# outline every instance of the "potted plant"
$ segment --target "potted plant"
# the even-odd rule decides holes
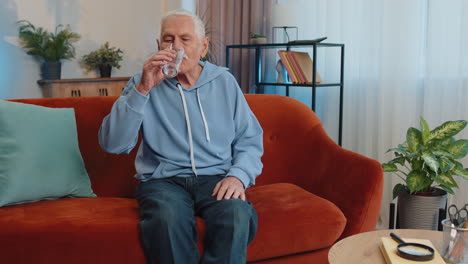
[[[118,69],[120,68],[120,62],[122,61],[123,57],[122,58],[123,51],[115,47],[110,47],[108,42],[104,43],[98,50],[90,52],[90,53],[82,57],[82,62],[87,70],[92,70],[99,69],[101,77],[111,77],[112,66]]]
[[[453,176],[459,176],[468,180],[468,170],[458,160],[464,158],[468,152],[468,140],[464,139],[455,140],[454,136],[464,129],[467,124],[467,120],[448,121],[430,131],[427,121],[421,117],[420,122],[421,130],[412,127],[407,130],[406,141],[395,148],[390,149],[386,152],[393,152],[395,156],[391,161],[382,164],[383,170],[394,174],[402,179],[404,183],[396,184],[393,189],[393,199],[398,198],[398,209],[400,228],[415,228],[436,229],[439,209],[445,207],[447,193],[454,194],[453,188],[459,187]],[[431,209],[431,203],[437,206]]]
[[[61,60],[69,60],[75,57],[75,50],[73,43],[77,42],[80,38],[79,34],[72,32],[69,24],[65,27],[61,24],[57,26],[54,33],[51,33],[41,27],[36,27],[28,21],[22,20],[17,22],[19,25],[19,37],[22,47],[26,50],[27,54],[37,57],[42,63],[41,69],[42,75],[42,79],[61,79]]]
[[[267,37],[264,35],[258,34],[253,32],[249,32],[250,44],[263,44],[267,43]]]

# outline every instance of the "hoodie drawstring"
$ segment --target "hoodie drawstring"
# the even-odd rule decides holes
[[[197,89],[197,97],[198,103],[201,113],[205,129],[206,138],[209,143],[210,141],[210,136],[209,131],[208,124],[206,120],[202,106],[200,99],[199,93],[199,89]]]
[[[189,140],[190,156],[191,166],[193,171],[195,175],[197,175],[194,157],[193,142],[191,127],[188,111],[187,105],[186,101],[185,96],[180,83],[175,84],[178,88],[183,103],[184,113],[186,121]],[[198,88],[196,92],[197,96],[198,106],[199,106],[202,118],[204,124],[206,139],[209,143],[210,141],[210,137],[208,124],[205,117],[199,94],[199,90]]]
[[[184,111],[187,127],[188,134],[189,140],[190,159],[192,168],[192,170],[197,177],[197,175],[195,163],[194,157],[193,146],[192,134],[189,116],[188,113],[187,106],[184,94],[180,83],[177,83],[177,86],[182,99]]]

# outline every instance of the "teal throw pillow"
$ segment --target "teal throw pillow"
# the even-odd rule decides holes
[[[63,197],[96,197],[91,188],[90,180],[85,168],[81,154],[79,150],[74,109],[70,108],[52,108],[0,100],[0,206],[10,205],[49,199],[55,199]]]

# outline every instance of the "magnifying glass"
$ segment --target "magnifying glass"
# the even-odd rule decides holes
[[[390,236],[400,244],[397,247],[397,251],[399,256],[406,259],[417,261],[427,261],[433,259],[434,255],[434,249],[428,246],[422,244],[416,243],[407,243],[405,242],[399,237],[395,234],[390,232]]]

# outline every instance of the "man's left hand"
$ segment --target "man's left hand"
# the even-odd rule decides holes
[[[243,184],[240,179],[234,176],[228,176],[225,178],[217,183],[213,191],[212,196],[216,196],[217,201],[218,200],[225,199],[239,199],[239,198],[244,201],[246,200],[245,194],[245,190]]]

